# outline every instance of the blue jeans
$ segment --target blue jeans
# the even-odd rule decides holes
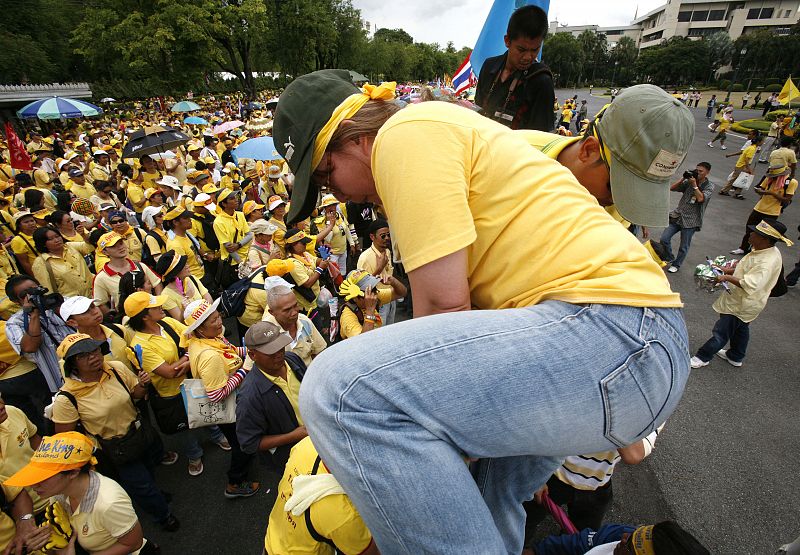
[[[449,313],[397,323],[329,347],[314,360],[306,374],[300,394],[301,413],[318,452],[354,502],[383,553],[520,553],[523,542],[525,515],[522,505],[546,482],[566,455],[614,449],[634,443],[666,420],[680,400],[689,372],[688,340],[681,309],[654,309],[607,305],[575,305],[553,300],[526,308]],[[483,459],[476,481],[465,462],[465,457]]]
[[[721,314],[717,322],[716,322],[712,331],[712,336],[697,352],[696,356],[705,362],[710,361],[717,352],[725,347],[730,340],[730,348],[726,354],[728,358],[736,362],[740,362],[744,359],[749,339],[749,323],[744,322],[735,316],[727,314]]]
[[[672,266],[680,267],[685,259],[689,249],[692,237],[698,228],[682,228],[678,223],[670,223],[666,229],[662,233],[660,241],[671,260]],[[671,241],[674,235],[680,231],[680,244],[677,256],[674,256],[671,246]]]

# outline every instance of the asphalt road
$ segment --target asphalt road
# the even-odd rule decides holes
[[[652,456],[636,467],[619,466],[614,481],[615,499],[607,520],[632,524],[674,519],[695,534],[714,554],[768,554],[800,534],[800,480],[795,479],[800,452],[796,440],[800,435],[799,403],[800,377],[793,335],[800,326],[800,287],[781,298],[771,300],[762,315],[751,325],[751,342],[744,366],[737,369],[720,360],[693,372],[683,399],[661,435]],[[158,470],[159,484],[174,495],[174,511],[183,524],[179,533],[166,534],[142,517],[147,536],[161,544],[164,553],[261,553],[268,515],[274,501],[277,478],[254,463],[252,475],[262,480],[262,491],[250,499],[226,500],[223,496],[228,455],[207,443],[204,475],[189,478],[183,457],[176,465]],[[757,200],[751,191],[745,201],[714,195],[706,212],[703,230],[695,236],[687,259],[679,273],[668,275],[674,289],[681,293],[693,351],[707,339],[717,316],[710,307],[716,296],[696,289],[691,270],[707,256],[714,257],[738,246],[748,214]],[[711,178],[718,190],[736,160],[722,155],[736,151],[745,140],[729,133],[727,152],[705,147],[712,134],[706,129],[705,107],[695,108],[696,134],[692,148],[680,172],[706,160],[712,164]],[[592,115],[609,99],[588,96],[588,91],[556,91],[560,100],[575,94],[588,99]],[[800,208],[793,204],[782,218],[794,240],[800,217]],[[781,248],[787,272],[800,257],[799,247]],[[755,116],[755,110],[736,111],[737,120]],[[653,228],[650,236],[658,238],[662,230]],[[680,194],[674,193],[673,204],[677,204]],[[677,252],[678,236],[672,246]]]

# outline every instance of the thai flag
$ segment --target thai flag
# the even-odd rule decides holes
[[[469,53],[456,72],[452,80],[452,84],[456,94],[460,94],[471,86],[475,79],[470,62],[470,56]]]

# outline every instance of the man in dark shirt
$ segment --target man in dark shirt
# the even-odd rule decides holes
[[[511,16],[504,39],[508,51],[502,55],[486,59],[481,69],[476,90],[475,103],[483,109],[483,114],[513,129],[533,129],[543,131],[553,131],[552,111],[555,97],[551,70],[544,64],[536,61],[548,30],[547,14],[540,7],[529,5],[517,9]]]

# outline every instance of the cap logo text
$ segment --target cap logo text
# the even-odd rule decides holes
[[[669,177],[674,174],[682,158],[676,154],[670,152],[663,149],[661,149],[651,164],[647,171],[648,174],[660,177]]]

